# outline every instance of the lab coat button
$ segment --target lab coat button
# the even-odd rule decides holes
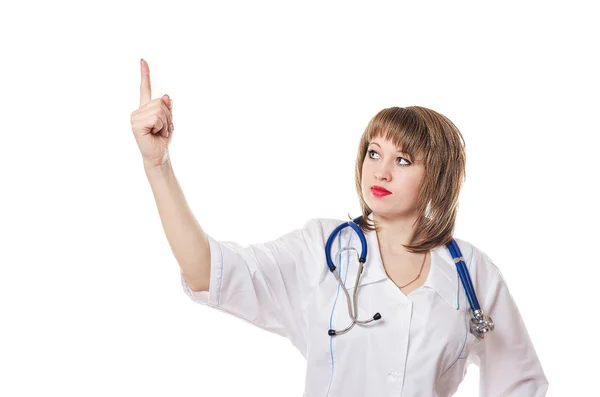
[[[389,373],[389,375],[392,379],[396,380],[399,379],[399,375],[400,376],[398,372],[394,371],[393,371]]]

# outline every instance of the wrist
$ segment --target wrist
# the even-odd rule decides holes
[[[148,163],[144,161],[143,164],[146,174],[164,174],[170,172],[172,172],[172,165],[170,159],[166,159],[163,163],[159,165],[153,164]]]

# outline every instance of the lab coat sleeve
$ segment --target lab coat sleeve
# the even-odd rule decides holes
[[[545,397],[548,387],[548,383],[533,345],[517,306],[510,293],[504,278],[498,269],[485,254],[479,252],[481,259],[487,263],[487,267],[490,271],[490,282],[487,287],[487,294],[480,305],[485,315],[489,315],[494,322],[495,329],[487,334],[482,342],[469,360],[480,366],[480,397]]]
[[[210,248],[211,266],[209,291],[193,292],[181,275],[181,281],[184,291],[195,302],[221,310],[261,328],[288,338],[299,348],[305,345],[306,326],[303,321],[304,312],[315,289],[318,277],[316,252],[319,246],[323,245],[321,224],[319,219],[311,219],[300,229],[295,230],[273,241],[243,247],[238,243],[226,241],[217,241],[207,234]]]

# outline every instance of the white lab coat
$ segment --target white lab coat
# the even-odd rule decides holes
[[[387,276],[382,265],[376,231],[366,233],[368,253],[358,292],[358,319],[365,320],[379,312],[383,318],[363,326],[355,325],[348,333],[331,337],[327,332],[330,328],[341,330],[350,324],[346,297],[326,265],[324,245],[333,229],[345,221],[319,218],[308,221],[303,228],[291,232],[273,241],[244,247],[234,242],[218,242],[208,235],[211,253],[211,275],[209,291],[192,292],[182,276],[181,281],[185,292],[196,302],[224,311],[264,329],[288,338],[307,360],[304,397],[365,396],[444,397],[453,395],[464,378],[468,364],[475,363],[480,368],[480,397],[541,397],[546,395],[548,383],[522,319],[499,270],[485,254],[466,241],[455,238],[465,259],[482,311],[493,318],[495,329],[480,342],[469,331],[469,304],[450,253],[444,245],[431,250],[431,266],[425,284],[406,296]],[[355,251],[343,251],[341,262],[335,259],[340,246],[340,238],[335,239],[331,255],[352,298],[358,263]],[[353,246],[360,252],[360,239],[349,226],[342,230],[342,247]]]

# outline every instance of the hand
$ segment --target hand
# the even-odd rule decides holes
[[[143,59],[141,61],[140,108],[131,113],[131,124],[135,139],[141,152],[143,159],[145,165],[159,166],[168,160],[168,145],[173,132],[172,115],[172,101],[168,95],[151,100],[151,88],[149,70],[148,64]]]

